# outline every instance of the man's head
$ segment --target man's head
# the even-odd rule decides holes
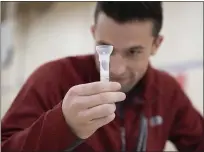
[[[91,28],[93,36],[97,45],[104,44],[108,44],[113,45],[114,49],[111,56],[110,65],[110,73],[111,81],[116,81],[122,84],[122,91],[127,92],[142,78],[146,71],[148,66],[150,56],[155,54],[162,41],[162,37],[158,35],[162,26],[162,9],[161,2],[131,2],[98,2],[96,6],[95,15],[95,23]],[[99,70],[98,56],[96,52],[96,59],[97,67]]]

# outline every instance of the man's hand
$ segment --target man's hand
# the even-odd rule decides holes
[[[84,139],[88,138],[89,137],[99,128],[107,124],[113,120],[114,120],[115,116],[115,111],[116,109],[115,102],[123,101],[126,97],[124,93],[118,91],[121,89],[121,85],[119,83],[115,82],[92,82],[94,83],[83,84],[72,87],[66,94],[62,104],[62,111],[66,121],[73,131],[79,138]]]

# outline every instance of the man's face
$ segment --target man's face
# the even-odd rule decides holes
[[[98,17],[97,23],[92,27],[92,31],[94,39],[95,39],[96,45],[113,45],[113,51],[111,55],[110,62],[110,80],[118,82],[123,86],[121,91],[126,92],[130,91],[133,86],[142,78],[146,71],[148,66],[149,61],[149,57],[155,53],[161,42],[161,37],[157,38],[152,36],[152,31],[153,25],[151,21],[134,21],[121,24],[116,22],[112,19],[108,17],[103,13],[100,13]],[[95,56],[97,68],[99,71],[99,65],[98,56],[95,52]]]

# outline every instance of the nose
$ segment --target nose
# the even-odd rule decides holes
[[[124,74],[126,70],[126,63],[124,58],[119,54],[115,54],[111,56],[110,61],[110,73],[113,77],[116,76],[116,77],[124,75]]]

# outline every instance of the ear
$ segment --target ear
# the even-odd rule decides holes
[[[159,35],[154,41],[153,45],[153,49],[151,53],[151,55],[155,55],[156,54],[158,50],[161,45],[161,43],[162,43],[164,38],[162,37],[164,36]]]
[[[90,28],[91,33],[93,38],[95,39],[95,32],[96,26],[93,24]]]

